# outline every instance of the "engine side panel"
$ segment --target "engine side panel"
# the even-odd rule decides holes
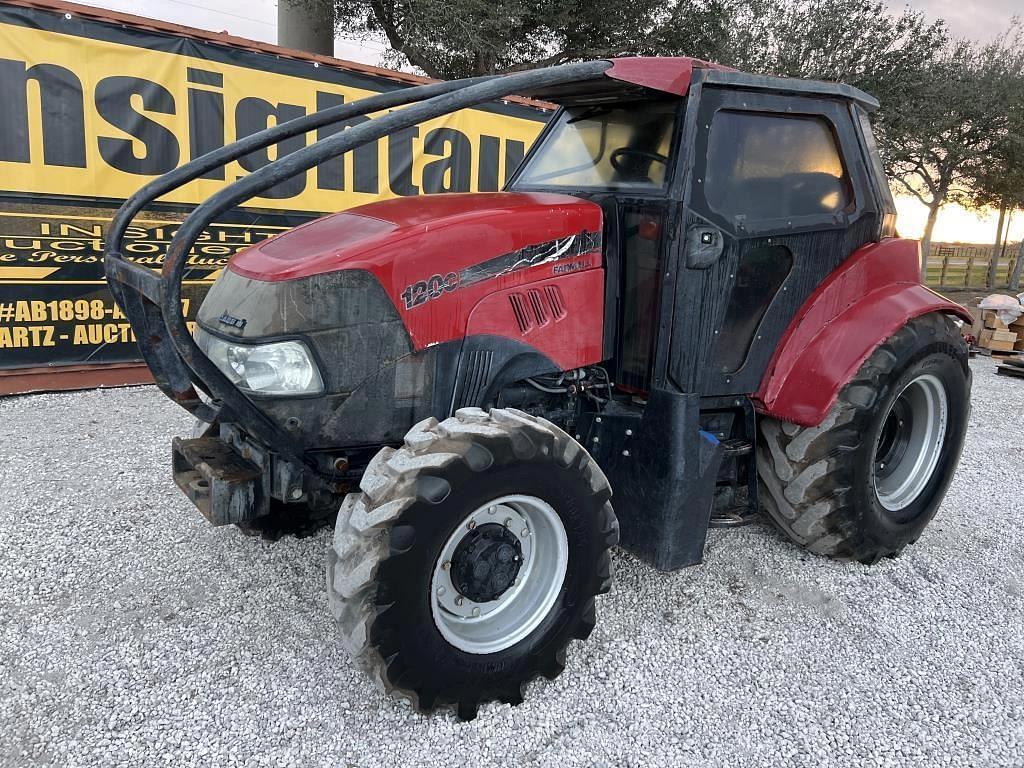
[[[513,339],[529,345],[554,363],[558,370],[567,370],[601,362],[603,353],[604,271],[591,269],[571,273],[495,292],[482,299],[473,309],[469,317],[466,332],[467,336],[490,335]]]
[[[859,248],[809,297],[793,320],[777,349],[754,398],[760,412],[771,417],[807,426],[820,424],[841,390],[876,347],[914,317],[933,311],[948,313],[971,323],[971,315],[965,308],[922,286],[919,281],[920,248],[916,241],[891,238]]]

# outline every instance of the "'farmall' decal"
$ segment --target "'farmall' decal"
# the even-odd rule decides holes
[[[450,272],[445,275],[435,275],[406,287],[401,295],[406,309],[416,307],[457,289],[515,272],[548,263],[572,259],[600,249],[602,245],[601,233],[584,231],[577,234],[525,247],[516,251],[504,254],[464,269],[459,273]],[[567,271],[556,267],[555,274]]]

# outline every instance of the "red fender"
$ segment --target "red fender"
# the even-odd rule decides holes
[[[840,391],[875,349],[912,318],[934,311],[955,315],[969,323],[973,320],[968,310],[923,286],[919,281],[920,256],[918,241],[891,238],[859,248],[807,299],[783,336],[758,390],[753,397],[760,413],[808,427],[821,423]]]

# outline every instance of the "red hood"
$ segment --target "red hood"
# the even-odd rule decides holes
[[[529,333],[529,343],[563,369],[601,360],[603,324],[602,209],[594,203],[565,195],[533,193],[476,193],[393,199],[370,204],[316,220],[239,253],[229,261],[228,272],[267,283],[306,278],[316,282],[316,275],[343,270],[367,270],[377,279],[398,311],[416,349],[463,338],[468,334],[491,334],[520,340]],[[549,316],[535,306],[536,324],[522,307],[527,296],[552,302]],[[527,285],[544,288],[522,290]]]
[[[438,273],[458,272],[493,257],[580,233],[601,231],[601,210],[596,204],[566,195],[542,193],[471,193],[398,198],[368,204],[312,221],[236,254],[227,268],[238,274],[263,281],[287,280],[344,269],[366,269],[377,274],[385,285],[401,291],[405,285]]]
[[[591,320],[595,308],[599,308],[603,278],[601,250],[602,212],[597,204],[565,195],[530,193],[475,193],[394,199],[366,205],[311,222],[237,254],[230,260],[228,271],[267,283],[309,277],[340,270],[367,270],[376,277],[398,310],[417,349],[465,336],[468,332],[507,335],[513,315],[509,294],[520,286],[556,280],[565,287],[563,312],[574,318],[558,333],[536,334],[531,343],[563,367],[600,359],[602,324]]]

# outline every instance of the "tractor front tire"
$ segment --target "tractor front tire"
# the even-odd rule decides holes
[[[610,590],[610,547],[618,541],[618,526],[609,501],[611,492],[604,474],[580,444],[550,422],[513,409],[466,408],[440,423],[431,417],[412,428],[400,449],[382,448],[361,478],[361,493],[348,494],[339,511],[333,545],[328,553],[327,586],[330,606],[349,654],[387,690],[409,698],[421,712],[453,706],[461,719],[473,719],[481,702],[521,703],[526,684],[539,675],[552,679],[564,669],[568,642],[586,639],[595,625],[595,596]]]
[[[886,556],[895,557],[918,538],[938,509],[958,463],[970,411],[970,379],[966,346],[952,318],[933,312],[911,320],[871,354],[842,392],[822,423],[809,428],[764,417],[760,422],[757,455],[761,505],[788,538],[814,553],[871,564]]]

